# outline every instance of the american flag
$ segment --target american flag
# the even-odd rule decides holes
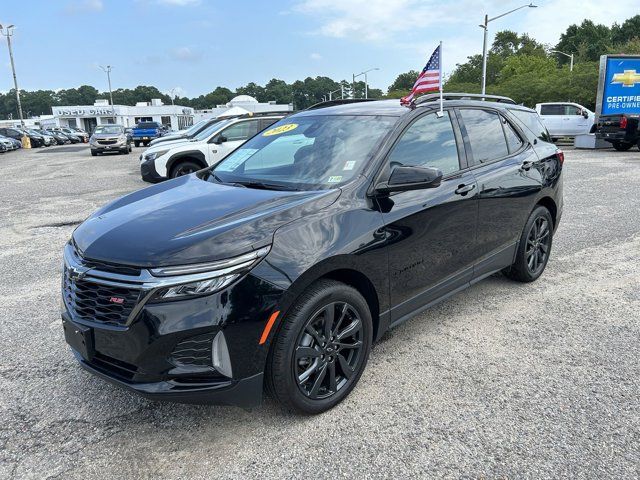
[[[426,65],[418,77],[409,95],[401,98],[401,104],[406,105],[411,103],[416,95],[428,92],[438,91],[441,86],[441,49],[442,45],[440,44],[434,51]]]

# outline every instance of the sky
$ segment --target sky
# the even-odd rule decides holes
[[[487,12],[492,17],[522,5],[524,1],[469,0],[136,0],[1,0],[0,23],[17,25],[12,40],[19,87],[24,90],[73,88],[84,84],[93,85],[101,91],[108,90],[106,75],[98,65],[112,65],[112,88],[132,88],[138,85],[152,85],[167,93],[191,97],[207,93],[219,85],[233,89],[251,82],[264,84],[273,77],[289,82],[319,75],[341,80],[371,68],[380,68],[368,74],[369,85],[386,90],[400,72],[422,69],[438,42],[443,40],[443,68],[446,75],[470,55],[482,52],[482,31],[478,26]],[[635,14],[626,2],[607,3],[605,8],[601,0],[539,0],[536,8],[526,8],[490,23],[490,34],[506,29],[529,34],[542,43],[555,44],[568,26],[586,19],[605,24],[620,23]],[[0,91],[7,92],[13,85],[6,40],[0,37]]]

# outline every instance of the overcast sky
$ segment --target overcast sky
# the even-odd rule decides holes
[[[2,0],[0,23],[16,25],[13,43],[19,86],[25,90],[70,88],[85,84],[107,91],[106,77],[97,65],[113,64],[112,88],[154,85],[166,92],[175,87],[180,95],[197,96],[222,85],[234,89],[251,81],[262,84],[275,77],[290,81],[310,76],[325,75],[340,81],[373,66],[381,69],[368,75],[371,86],[386,89],[399,72],[421,69],[440,39],[444,42],[444,71],[449,72],[469,55],[482,52],[482,31],[479,27],[485,12],[494,16],[525,3],[520,1],[352,0],[41,0]],[[555,44],[565,28],[586,18],[609,25],[635,15],[630,2],[603,2],[599,0],[541,0],[535,9],[527,8],[491,23],[491,33],[504,28],[526,33],[545,43]],[[13,87],[6,42],[0,46],[0,90],[5,91]]]

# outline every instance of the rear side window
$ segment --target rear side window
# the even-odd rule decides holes
[[[508,110],[530,131],[538,138],[545,141],[550,142],[551,138],[545,126],[541,122],[537,113],[533,111],[527,111],[512,109]]]
[[[415,120],[403,134],[389,155],[388,161],[391,168],[395,165],[428,167],[437,168],[445,175],[456,171],[460,169],[456,139],[449,114],[446,110],[443,117],[439,118],[434,114],[427,114]]]
[[[513,153],[519,150],[522,146],[524,142],[511,124],[503,117],[501,117],[503,123],[504,131],[508,146],[509,152]]]
[[[563,105],[541,105],[541,115],[556,115],[561,116],[565,115],[565,106]]]
[[[479,162],[485,162],[495,160],[507,156],[509,153],[499,114],[493,112],[477,109],[461,109],[460,112],[467,134],[471,148],[474,161]]]

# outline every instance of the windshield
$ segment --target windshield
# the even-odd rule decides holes
[[[156,122],[141,122],[135,126],[135,128],[140,129],[155,129],[160,128],[158,123]]]
[[[225,120],[223,121],[218,121],[214,123],[193,137],[194,141],[202,141],[206,140],[214,133],[220,129],[231,123],[231,120]]]
[[[189,136],[194,134],[201,128],[210,120],[208,119],[204,119],[187,128],[184,132],[185,134]]]
[[[215,167],[213,172],[218,181],[260,186],[277,186],[289,189],[330,189],[345,183],[357,175],[369,160],[375,147],[390,130],[398,118],[385,116],[309,116],[295,117],[282,120],[251,139]]]
[[[119,126],[97,126],[94,131],[95,134],[120,134],[123,132],[123,128]]]

